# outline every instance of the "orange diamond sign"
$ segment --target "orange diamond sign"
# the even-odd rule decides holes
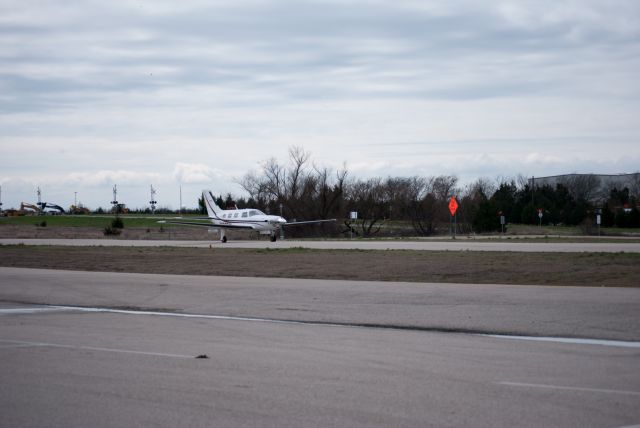
[[[455,198],[455,197],[452,196],[450,200],[448,205],[451,215],[454,216],[459,206]]]

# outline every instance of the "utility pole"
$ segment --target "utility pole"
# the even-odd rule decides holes
[[[535,205],[534,197],[535,187],[535,179],[533,175],[531,181],[532,200],[532,205]]]
[[[37,206],[38,206],[41,211],[43,207],[42,208],[41,195],[41,191],[40,187],[37,187],[37,200],[38,198]]]
[[[113,199],[111,202],[111,203],[113,206],[113,212],[117,214],[118,210],[117,208],[118,204],[117,197],[117,185],[114,185],[113,188]]]
[[[151,193],[151,198],[150,202],[152,214],[156,213],[155,212],[155,207],[157,203],[156,199],[155,201],[155,196],[156,192],[152,185],[151,185],[150,189]]]

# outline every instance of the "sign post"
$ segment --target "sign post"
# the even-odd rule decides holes
[[[354,211],[350,212],[350,219],[353,220],[357,220],[358,216],[358,215],[357,211]],[[353,225],[352,227],[350,223],[349,225],[350,231],[350,239],[354,238],[353,237]]]
[[[500,216],[501,232],[503,235],[505,231],[504,228],[504,227],[506,223],[506,219],[501,210],[499,213]]]
[[[539,224],[539,228],[541,228],[541,223],[543,215],[543,209],[541,208],[538,209]]]
[[[456,233],[456,212],[459,206],[456,200],[455,196],[452,196],[448,204],[449,210],[453,219],[453,231],[452,238],[455,239]]]

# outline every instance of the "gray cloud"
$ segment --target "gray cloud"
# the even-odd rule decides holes
[[[596,16],[612,17],[597,2],[555,7],[556,2],[517,3],[499,7],[478,7],[477,2],[455,2],[449,9],[423,11],[411,4],[371,3],[281,2],[255,2],[243,8],[231,3],[210,7],[200,4],[182,11],[180,7],[160,7],[160,12],[150,13],[151,5],[147,3],[138,8],[129,8],[116,2],[85,7],[81,5],[51,8],[52,21],[23,19],[4,31],[15,40],[28,42],[22,46],[23,58],[10,58],[5,72],[11,80],[7,89],[22,94],[94,91],[99,92],[153,91],[169,86],[236,86],[271,92],[285,99],[318,96],[337,98],[413,94],[458,99],[469,93],[470,98],[495,95],[494,89],[501,86],[503,95],[517,95],[531,91],[529,81],[541,81],[533,90],[542,91],[547,83],[567,81],[565,75],[553,75],[550,70],[562,65],[576,67],[587,60],[592,65],[594,58],[583,58],[586,50],[603,64],[622,59],[609,51],[611,45],[631,44],[637,49],[637,32],[631,24],[620,25],[631,18],[614,15],[607,27]],[[353,80],[386,87],[386,91],[352,89]],[[452,88],[442,75],[451,80],[470,80],[461,88]],[[36,103],[35,108],[51,107],[46,103]],[[633,3],[623,2],[627,9],[633,9]]]
[[[411,175],[428,165],[434,173],[476,174],[484,171],[477,164],[485,165],[489,177],[518,167],[525,173],[561,168],[570,170],[632,168],[637,157],[640,50],[640,3],[633,1],[435,1],[409,0],[394,2],[373,0],[333,1],[256,0],[242,1],[81,1],[32,3],[9,0],[0,5],[0,167],[6,183],[25,173],[36,181],[41,173],[57,174],[125,171],[166,182],[176,181],[175,164],[204,165],[204,169],[183,168],[185,176],[229,183],[228,176],[240,175],[265,158],[285,153],[289,145],[305,145],[321,160],[338,167],[344,161],[370,173]],[[445,152],[438,146],[393,146],[394,141],[444,141]],[[617,150],[627,153],[626,161],[608,155],[601,147],[613,141]],[[551,142],[538,152],[522,142],[529,138]],[[525,161],[534,153],[541,153],[536,162]],[[384,152],[374,144],[392,147]]]

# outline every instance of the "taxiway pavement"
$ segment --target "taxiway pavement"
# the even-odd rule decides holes
[[[318,241],[296,240],[281,240],[274,243],[265,240],[247,241],[230,241],[224,244],[217,240],[207,241],[147,240],[91,239],[32,239],[12,238],[10,239],[0,239],[0,245],[46,245],[69,246],[117,246],[154,247],[161,246],[206,248],[210,247],[221,248],[298,248],[323,249],[398,250],[449,251],[500,251],[523,252],[631,252],[636,253],[640,252],[640,243],[632,242],[576,242],[571,243],[561,242],[533,242],[526,240],[477,241],[463,238],[449,241],[437,241],[431,240],[411,241],[399,240],[395,241],[375,240],[368,241],[360,240]]]
[[[67,271],[0,267],[0,300],[39,304],[131,308],[146,310],[301,321],[447,331],[525,335],[578,337],[619,340],[640,340],[640,288],[621,288],[419,283],[226,277]]]

